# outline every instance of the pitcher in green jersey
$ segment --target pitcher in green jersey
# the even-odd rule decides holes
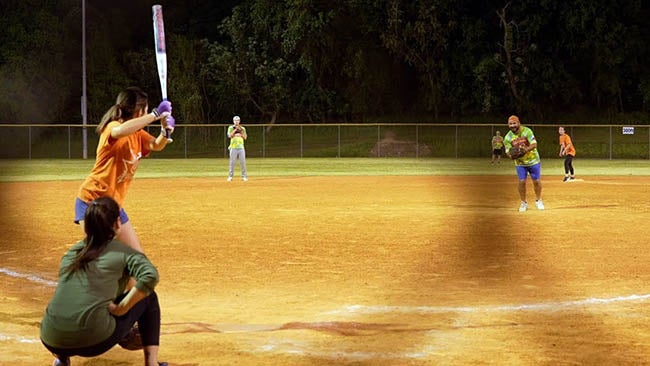
[[[541,162],[537,147],[537,141],[533,132],[530,128],[521,125],[519,118],[513,114],[508,120],[508,126],[509,130],[504,139],[504,144],[508,157],[513,158],[510,154],[510,149],[514,146],[522,147],[527,152],[522,156],[513,160],[515,164],[518,177],[518,190],[521,201],[519,211],[523,212],[527,211],[528,205],[526,198],[526,184],[527,176],[530,175],[533,182],[536,199],[536,206],[538,210],[544,210],[544,205],[542,201],[541,166]]]

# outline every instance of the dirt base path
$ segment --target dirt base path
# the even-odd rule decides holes
[[[581,182],[561,183],[561,177],[547,177],[544,183],[545,211],[519,213],[515,177],[334,177],[256,178],[248,182],[207,179],[136,179],[125,206],[147,253],[162,274],[158,291],[164,316],[160,358],[174,365],[281,365],[353,364],[357,365],[520,364],[642,364],[650,359],[650,332],[648,328],[650,292],[648,178],[590,177]],[[73,202],[79,182],[2,183],[0,231],[0,364],[24,365],[49,364],[51,357],[38,340],[38,326],[44,309],[53,292],[60,256],[81,234],[81,229],[71,223]],[[141,354],[116,348],[95,359],[73,358],[73,365],[141,365]]]

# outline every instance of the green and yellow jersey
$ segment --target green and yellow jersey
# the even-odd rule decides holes
[[[494,136],[492,139],[492,148],[496,150],[501,149],[503,148],[504,144],[503,137],[501,136]]]
[[[530,128],[521,125],[519,130],[516,134],[509,130],[504,139],[504,143],[506,150],[507,154],[513,146],[529,146],[534,143],[536,143],[536,139],[533,132]],[[516,166],[531,166],[540,163],[540,158],[537,147],[518,159],[514,160]]]
[[[244,138],[241,136],[233,136],[230,142],[229,149],[243,149],[244,147]],[[234,126],[229,126],[227,133],[229,137],[233,131],[235,127]],[[245,127],[240,125],[240,127],[243,133],[246,133],[246,129]]]

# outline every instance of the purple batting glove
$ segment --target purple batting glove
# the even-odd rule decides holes
[[[166,117],[166,129],[171,129],[172,131],[175,127],[175,119],[170,115]]]
[[[166,117],[161,119],[162,127],[162,131],[166,138],[170,139],[175,127],[175,119],[170,115],[166,116]]]
[[[171,114],[172,109],[171,104],[171,102],[167,100],[163,100],[156,109],[157,109],[158,113],[163,114],[161,113],[168,112]]]

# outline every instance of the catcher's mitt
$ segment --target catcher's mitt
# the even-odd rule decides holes
[[[514,146],[510,149],[509,153],[511,158],[514,159],[518,159],[525,155],[527,153],[526,152],[525,148],[518,146]]]
[[[134,325],[124,338],[118,342],[121,347],[128,350],[139,350],[143,349],[142,341],[138,326]]]

